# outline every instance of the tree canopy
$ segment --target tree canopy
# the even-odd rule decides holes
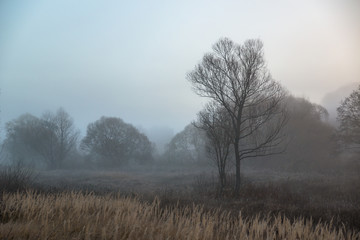
[[[153,147],[151,143],[145,135],[141,133],[134,127],[130,124],[125,123],[122,119],[114,117],[101,117],[100,119],[88,125],[86,135],[82,141],[81,148],[89,153],[97,156],[96,160],[99,165],[107,167],[116,166],[127,164],[131,159],[141,163],[151,160]]]
[[[353,91],[352,93],[341,102],[341,105],[337,108],[338,116],[338,121],[340,124],[339,130],[341,138],[343,142],[347,147],[356,148],[360,148],[360,84],[358,89]]]
[[[47,112],[40,118],[36,117],[30,114],[25,114],[14,120],[7,123],[6,126],[6,134],[5,147],[10,156],[11,161],[22,161],[35,163],[39,157],[48,168],[53,169],[62,167],[64,161],[76,147],[79,132],[75,129],[73,121],[67,112],[61,108],[55,113]]]
[[[281,130],[286,122],[286,114],[283,102],[284,97],[286,93],[283,89],[280,84],[273,80],[267,68],[264,56],[263,45],[260,40],[248,40],[241,44],[237,44],[229,39],[223,38],[213,45],[213,51],[204,55],[201,62],[187,76],[188,80],[192,83],[193,89],[199,96],[206,97],[215,102],[225,110],[231,120],[232,140],[236,164],[236,176],[235,193],[238,193],[240,188],[240,161],[243,159],[271,154],[279,151],[275,148],[282,142]]]

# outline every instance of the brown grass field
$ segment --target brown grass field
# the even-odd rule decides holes
[[[294,219],[289,219],[280,215],[275,216],[244,218],[240,213],[236,216],[227,211],[219,210],[208,211],[197,205],[182,207],[161,207],[158,199],[151,202],[144,202],[134,198],[109,195],[102,196],[72,192],[53,194],[41,194],[29,191],[21,193],[2,193],[1,212],[0,239],[145,239],[289,239],[360,239],[360,233],[347,230],[343,227],[339,229],[332,226],[332,224],[318,223],[310,219],[306,220],[302,218]]]
[[[141,168],[106,171],[61,170],[32,172],[25,169],[10,169],[3,171],[0,175],[0,239],[360,239],[360,181],[357,171],[352,172],[304,173],[279,172],[245,169],[240,195],[236,197],[231,194],[232,185],[220,196],[217,191],[216,176],[210,169],[198,168]]]

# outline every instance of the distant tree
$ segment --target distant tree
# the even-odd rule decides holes
[[[41,158],[45,163],[49,169],[56,169],[62,167],[64,161],[68,156],[71,151],[75,149],[78,135],[78,131],[76,131],[72,119],[61,107],[55,114],[48,112],[40,119],[29,114],[25,114],[14,120],[7,123],[6,128],[7,132],[6,143],[7,150],[10,154],[13,161],[29,161],[25,159],[31,159]]]
[[[263,43],[259,40],[248,40],[243,45],[239,45],[226,38],[218,41],[213,47],[213,52],[205,54],[200,64],[197,65],[194,70],[187,75],[188,80],[192,83],[194,91],[200,96],[210,98],[225,109],[231,120],[233,134],[232,139],[234,150],[236,170],[235,194],[238,194],[240,189],[240,161],[247,158],[273,154],[279,152],[276,148],[282,140],[281,129],[285,126],[286,120],[286,116],[282,102],[286,95],[279,83],[275,82],[271,77],[267,69],[263,51]]]
[[[337,119],[340,124],[339,131],[341,139],[347,147],[358,149],[360,149],[360,84],[358,89],[354,91],[340,103],[342,104],[337,108],[338,115]]]
[[[288,117],[287,125],[283,130],[283,134],[287,136],[287,140],[282,143],[286,149],[284,153],[271,158],[257,160],[246,164],[261,164],[258,166],[283,170],[293,170],[297,171],[306,170],[324,169],[326,166],[330,167],[332,163],[335,163],[335,150],[336,148],[334,134],[334,128],[327,122],[328,116],[327,110],[323,107],[317,104],[312,103],[306,99],[289,96],[285,98]]]
[[[206,137],[203,131],[197,128],[193,124],[189,124],[180,132],[176,134],[166,146],[165,149],[164,156],[166,160],[173,163],[184,164],[201,164],[207,161],[206,150]]]
[[[78,140],[79,132],[75,128],[73,120],[67,112],[63,108],[59,108],[55,114],[51,112],[46,112],[42,117],[42,122],[44,130],[46,134],[47,144],[39,149],[42,154],[47,159],[49,167],[54,169],[62,167],[64,161],[67,157],[71,151],[73,151],[76,146]]]
[[[41,156],[36,150],[37,146],[45,143],[45,139],[42,138],[42,127],[40,119],[30,114],[24,114],[16,119],[6,123],[6,138],[4,142],[4,147],[10,161],[17,164],[21,162],[27,164],[35,164]]]
[[[228,167],[228,161],[230,153],[232,141],[232,130],[231,119],[228,115],[227,111],[215,102],[212,102],[207,104],[205,108],[198,115],[198,120],[195,124],[195,126],[201,129],[205,132],[206,136],[206,148],[210,158],[214,161],[218,171],[219,180],[220,184],[220,195],[227,183],[226,175],[226,171]]]
[[[152,159],[152,144],[145,135],[139,132],[136,128],[129,124],[125,123],[122,119],[113,117],[102,117],[93,123],[90,123],[87,128],[87,133],[81,144],[81,148],[91,154],[94,154],[98,156],[99,164],[107,167],[124,165],[130,161],[128,160],[134,160],[143,163]]]

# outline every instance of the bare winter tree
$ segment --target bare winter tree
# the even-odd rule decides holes
[[[43,154],[47,156],[48,165],[52,168],[59,168],[62,164],[68,155],[75,147],[78,139],[79,133],[75,128],[73,121],[69,114],[62,108],[59,108],[56,113],[48,112],[44,114],[42,118],[44,129],[47,133],[47,139],[48,143],[43,152]]]
[[[235,194],[238,194],[240,189],[240,163],[243,159],[260,156],[265,156],[281,152],[283,150],[278,148],[282,140],[281,130],[286,123],[286,113],[283,104],[285,93],[280,84],[274,81],[268,71],[264,58],[263,45],[260,40],[248,40],[242,45],[237,44],[226,38],[218,41],[213,47],[213,52],[205,54],[200,64],[197,65],[194,70],[187,75],[188,80],[192,83],[194,91],[199,95],[203,97],[208,97],[224,108],[231,120],[232,130],[232,141],[234,148],[236,171]]]
[[[353,91],[341,104],[337,109],[338,115],[338,120],[340,124],[339,130],[341,138],[347,147],[358,149],[360,148],[360,85],[357,90]]]
[[[38,118],[29,114],[22,115],[18,119],[8,122],[6,126],[7,134],[6,143],[7,149],[11,156],[12,161],[16,161],[28,159],[36,159],[36,157],[40,157],[46,164],[48,168],[53,169],[60,168],[63,164],[64,160],[68,157],[71,151],[76,149],[76,144],[79,132],[75,128],[72,118],[61,108],[55,113],[49,112],[45,113],[41,119]]]
[[[219,106],[216,102],[212,101],[206,105],[205,109],[201,111],[198,115],[198,121],[195,126],[205,131],[207,139],[207,150],[210,156],[215,162],[218,172],[220,187],[220,195],[227,183],[226,174],[226,170],[232,142],[231,120],[227,112],[223,107]]]

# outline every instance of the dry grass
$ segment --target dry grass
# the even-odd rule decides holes
[[[93,194],[71,193],[47,194],[39,194],[32,192],[24,193],[3,193],[1,204],[1,212],[0,239],[144,239],[286,239],[360,239],[360,233],[349,231],[344,228],[336,229],[330,224],[315,223],[311,220],[298,219],[293,221],[281,216],[262,218],[258,217],[246,219],[240,214],[236,217],[230,212],[220,210],[206,211],[201,206],[164,208],[160,207],[159,199],[150,203],[142,202],[137,199],[118,196],[97,196]]]

